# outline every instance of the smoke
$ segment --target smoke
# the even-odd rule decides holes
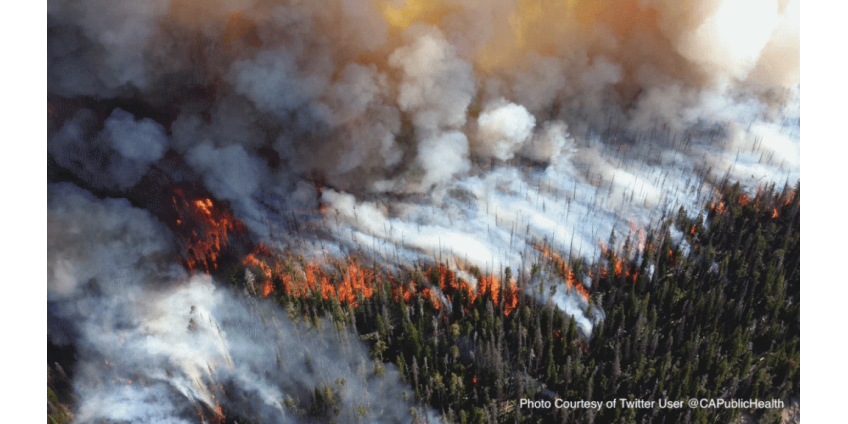
[[[125,199],[99,199],[71,184],[48,186],[48,299],[53,303],[51,321],[69,324],[78,336],[73,342],[81,356],[75,367],[74,388],[80,399],[75,418],[80,422],[192,422],[198,411],[212,419],[216,406],[266,422],[299,422],[301,412],[310,411],[309,399],[315,388],[331,387],[337,395],[340,420],[351,421],[360,418],[375,422],[409,421],[409,405],[401,396],[404,389],[397,369],[385,364],[381,376],[374,373],[378,364],[369,358],[366,349],[348,328],[318,319],[298,324],[270,303],[238,298],[228,290],[216,286],[208,275],[190,276],[179,266],[168,264],[172,254],[166,230],[145,211],[132,207]],[[65,340],[68,334],[58,325],[48,329],[48,336],[55,342]],[[299,407],[286,404],[286,398],[302,402]]]
[[[138,183],[151,165],[163,156],[169,143],[164,127],[147,117],[136,121],[132,115],[117,107],[105,121],[103,130],[98,133],[92,112],[83,108],[61,127],[50,143],[49,150],[53,158],[61,165],[72,170],[87,182],[97,187],[126,189]]]
[[[487,106],[478,118],[480,147],[476,153],[482,156],[488,156],[496,158],[502,161],[506,161],[513,158],[515,153],[530,136],[535,125],[535,118],[522,106],[501,100]]]
[[[139,281],[154,280],[168,275],[173,271],[158,265],[171,254],[165,229],[150,218],[149,213],[132,207],[126,199],[108,199],[99,203],[92,195],[69,184],[48,185],[48,300],[72,299],[90,292],[100,293],[105,296],[117,296],[136,286]]]
[[[88,347],[108,360],[78,365],[79,375],[75,380],[75,388],[82,398],[77,419],[83,422],[100,420],[142,422],[186,422],[201,409],[210,418],[218,404],[227,411],[266,422],[302,422],[301,413],[310,411],[310,396],[316,388],[331,387],[337,394],[338,420],[354,421],[359,417],[374,422],[393,422],[409,420],[409,406],[403,398],[399,372],[389,364],[383,376],[374,374],[376,365],[356,337],[346,329],[336,330],[333,323],[318,320],[318,329],[311,322],[297,324],[270,305],[238,300],[216,288],[208,276],[198,276],[183,282],[179,287],[146,300],[144,310],[135,309],[127,319],[144,323],[138,327],[104,328],[83,332],[87,335],[100,334]],[[296,401],[297,407],[285,402]]]
[[[442,261],[465,276],[470,266],[495,275],[508,266],[523,281],[560,287],[550,299],[576,318],[586,333],[602,311],[586,316],[589,303],[552,277],[530,279],[529,264],[543,260],[537,247],[544,246],[569,258],[594,259],[613,230],[619,243],[684,207],[696,215],[724,177],[749,187],[793,183],[800,178],[799,1],[593,1],[509,0],[483,2],[447,0],[283,2],[261,0],[108,2],[48,1],[48,157],[50,182],[74,182],[49,187],[48,297],[68,321],[82,320],[80,335],[90,346],[83,357],[97,376],[105,347],[93,341],[105,328],[79,311],[95,309],[108,324],[127,312],[126,335],[155,318],[140,312],[185,288],[185,293],[214,291],[203,306],[211,322],[225,326],[224,311],[241,308],[220,291],[189,278],[174,262],[162,208],[173,185],[193,187],[225,203],[248,226],[252,240],[279,249],[291,249],[307,257],[365,255],[397,267]],[[172,379],[147,377],[156,384],[112,390],[101,377],[84,377],[87,415],[93,419],[109,405],[94,398],[141,408],[126,417],[157,417],[141,405],[177,397],[207,404],[212,393]],[[231,348],[218,347],[200,355],[223,369],[222,352],[236,358]],[[277,400],[285,393],[274,379],[275,393],[243,384],[243,390]],[[172,338],[186,326],[184,305],[175,307]],[[209,372],[181,370],[183,376],[196,375],[205,386],[214,380]],[[130,369],[167,369],[166,363],[130,363]],[[175,404],[161,416],[179,416],[185,409]],[[232,382],[243,378],[232,368],[226,376]]]

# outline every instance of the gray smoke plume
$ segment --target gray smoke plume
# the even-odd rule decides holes
[[[170,243],[165,229],[148,214],[122,199],[99,199],[70,184],[48,186],[48,298],[52,305],[52,321],[67,323],[78,336],[72,340],[81,357],[75,366],[74,389],[80,400],[76,413],[76,422],[192,422],[199,411],[211,420],[216,407],[269,422],[302,422],[301,414],[310,411],[310,397],[315,389],[329,387],[336,394],[337,418],[344,421],[394,422],[411,420],[409,405],[401,393],[411,390],[400,382],[400,373],[390,364],[377,364],[349,328],[315,318],[298,323],[270,303],[240,298],[227,289],[216,286],[209,275],[189,276],[181,267],[169,264]],[[48,336],[55,342],[69,341],[60,324],[48,328]]]
[[[151,164],[160,159],[167,149],[169,141],[164,129],[161,125],[148,118],[136,121],[132,115],[116,107],[106,120],[102,131],[97,131],[95,118],[90,110],[82,109],[77,111],[73,117],[64,123],[51,140],[48,151],[58,164],[71,170],[88,183],[96,187],[126,189],[138,183]]]

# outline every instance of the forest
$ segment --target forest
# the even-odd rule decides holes
[[[738,184],[723,184],[714,201],[695,217],[683,208],[638,240],[631,234],[610,236],[598,261],[566,260],[552,253],[531,267],[530,278],[515,278],[508,267],[497,277],[485,276],[475,267],[468,271],[479,281],[476,290],[444,265],[414,267],[399,273],[360,263],[357,258],[337,262],[332,270],[319,269],[292,254],[278,255],[266,250],[220,272],[244,297],[269,297],[301,325],[323,327],[330,321],[336,328],[322,331],[353,332],[369,345],[373,361],[370,378],[382,378],[387,363],[394,364],[411,389],[404,397],[414,397],[422,407],[429,406],[448,421],[459,423],[688,423],[732,422],[747,412],[759,422],[781,422],[780,409],[752,409],[666,408],[619,408],[581,409],[519,407],[519,400],[596,400],[686,401],[691,398],[786,400],[800,396],[800,184],[777,191],[772,185],[748,196]],[[591,334],[585,334],[570,316],[536,293],[552,280],[571,290],[581,290],[589,299],[589,308],[602,308],[606,319],[595,321]],[[286,397],[285,406],[311,422],[336,422],[336,387],[316,386],[308,398]],[[60,397],[67,403],[73,396],[59,365],[48,380],[48,423],[68,422],[71,416]],[[223,410],[227,422],[252,423],[250,415],[234,416]],[[362,407],[356,416],[368,423],[368,410]],[[417,422],[427,421],[413,408],[410,412]],[[590,288],[579,282],[591,279]]]

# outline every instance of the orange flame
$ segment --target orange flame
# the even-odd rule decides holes
[[[216,401],[215,407],[215,411],[216,415],[215,420],[218,423],[224,423],[226,418],[223,412],[223,410],[220,404]]]
[[[187,267],[191,271],[202,268],[204,272],[208,273],[213,269],[217,269],[220,253],[227,244],[231,233],[245,231],[245,226],[228,211],[222,208],[216,208],[211,198],[194,199],[190,201],[186,199],[182,190],[176,188],[172,197],[172,202],[178,216],[175,222],[176,226],[185,229],[177,232],[185,235],[186,242],[185,251],[183,256]]]
[[[494,305],[497,306],[499,301],[498,297],[500,289],[500,284],[495,276],[484,276],[479,280],[478,296],[484,296],[488,295],[492,300]]]
[[[273,290],[273,285],[270,280],[267,280],[263,282],[262,290],[263,296],[264,297],[268,297],[271,293]]]
[[[504,315],[509,316],[513,310],[515,310],[518,304],[519,298],[519,288],[511,281],[508,282],[509,286],[506,290],[504,296]]]
[[[569,270],[568,266],[565,261],[560,256],[546,248],[534,245],[532,245],[533,248],[543,253],[543,255],[551,260],[560,277],[564,279],[568,290],[576,290],[578,294],[586,300],[589,300],[589,294],[584,286],[576,281],[573,270]],[[606,246],[603,242],[599,240],[599,244],[603,252],[606,252]],[[605,271],[602,270],[602,276]]]
[[[775,207],[773,210],[771,218],[774,219],[778,218],[779,215],[778,212],[777,208]]]
[[[794,199],[796,194],[794,190],[789,190],[786,196],[786,198],[784,202],[784,206],[788,206]]]
[[[716,205],[713,201],[710,206],[711,211],[715,212],[718,214],[723,214],[725,210],[725,205],[724,201],[720,201],[718,205]]]
[[[312,263],[298,264],[291,260],[287,261],[270,253],[269,249],[261,244],[254,252],[246,256],[242,263],[246,267],[258,270],[258,276],[263,280],[262,287],[263,295],[268,296],[274,289],[273,280],[278,277],[282,284],[282,289],[288,296],[305,297],[310,296],[315,290],[319,291],[325,300],[332,298],[357,306],[359,294],[368,299],[373,295],[375,282],[372,271],[364,270],[352,261],[346,265],[342,279],[335,284],[331,283],[329,277],[318,264]],[[345,264],[338,264],[341,268]]]
[[[364,268],[355,260],[340,261],[322,265],[272,253],[267,247],[260,245],[242,261],[243,266],[254,271],[262,296],[268,296],[276,290],[281,290],[285,295],[303,298],[313,296],[316,291],[326,300],[335,299],[342,303],[358,306],[360,299],[367,299],[373,296],[382,283],[380,278],[373,269]],[[479,298],[490,298],[496,307],[503,301],[503,314],[508,315],[519,305],[519,289],[513,281],[502,282],[495,276],[480,275],[477,289],[464,280],[457,278],[455,272],[441,264],[431,268],[422,270],[422,275],[438,276],[438,286],[425,284],[413,280],[402,284],[392,284],[392,296],[397,301],[412,302],[419,295],[430,302],[436,310],[443,310],[444,304],[450,304],[452,296],[462,291],[470,306]],[[390,274],[382,277],[394,282],[394,277]],[[334,268],[339,274],[324,269]],[[585,292],[582,286],[576,285],[581,292]],[[340,278],[333,276],[341,274]]]

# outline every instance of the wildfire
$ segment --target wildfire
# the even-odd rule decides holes
[[[221,423],[225,422],[225,416],[223,412],[223,410],[220,404],[216,401],[215,407],[216,419],[215,417],[216,422]]]
[[[282,258],[272,254],[267,247],[260,245],[253,252],[245,257],[242,264],[246,267],[258,271],[258,276],[261,280],[262,295],[268,297],[275,289],[274,280],[282,283],[282,290],[287,296],[308,297],[315,291],[319,291],[324,299],[336,298],[341,302],[358,306],[358,295],[368,299],[373,295],[376,282],[372,272],[363,269],[353,261],[336,264],[339,268],[343,268],[343,276],[341,280],[335,283],[331,283],[329,276],[321,267],[314,263],[298,263],[291,258]]]
[[[500,284],[495,276],[484,276],[479,280],[478,295],[483,296],[489,295],[492,300],[494,305],[498,307],[498,297],[500,289]]]
[[[363,267],[356,261],[351,259],[328,263],[324,265],[274,254],[265,246],[259,245],[253,252],[245,257],[242,263],[245,267],[255,272],[259,289],[257,294],[267,297],[278,290],[289,296],[302,298],[309,297],[318,291],[324,300],[336,299],[341,303],[358,306],[360,299],[367,299],[372,297],[380,285],[380,279],[374,270]],[[478,299],[489,298],[495,306],[503,305],[503,314],[508,315],[517,307],[519,299],[519,289],[513,281],[501,282],[496,276],[480,276],[478,286],[476,290],[467,282],[456,277],[456,273],[447,269],[446,265],[439,265],[432,268],[421,270],[423,275],[432,275],[434,284],[430,285],[413,279],[403,282],[395,282],[393,275],[384,276],[391,282],[393,299],[410,303],[418,296],[429,301],[436,310],[441,310],[445,304],[450,304],[452,296],[462,291],[470,306]]]
[[[609,262],[612,266],[614,276],[618,278],[623,275],[626,280],[629,280],[634,283],[638,280],[639,271],[634,265],[624,258],[620,258],[616,253],[607,248],[607,247],[603,241],[599,239],[598,243],[601,249],[601,255],[609,258]],[[601,278],[606,278],[608,275],[608,271],[604,268],[600,269]],[[590,277],[592,276],[591,270],[589,273]]]
[[[573,270],[570,270],[565,260],[564,260],[557,254],[550,251],[550,249],[539,246],[532,245],[533,248],[539,251],[553,262],[554,267],[559,275],[564,279],[568,290],[576,290],[578,294],[586,300],[589,300],[589,294],[585,287],[580,283],[576,281]],[[603,252],[606,252],[606,246],[601,242]]]
[[[794,199],[796,194],[794,190],[789,190],[787,194],[783,204],[784,206],[788,206]]]
[[[725,211],[725,205],[724,201],[720,201],[717,205],[715,202],[711,203],[710,208],[711,211],[716,213],[719,214],[723,214]]]
[[[188,200],[181,189],[173,189],[172,202],[178,216],[175,223],[178,228],[177,232],[184,236],[184,248],[183,257],[189,270],[201,269],[207,273],[217,268],[221,252],[227,244],[232,233],[245,231],[244,225],[232,216],[230,212],[220,207],[216,208],[215,204],[211,198]]]
[[[778,218],[779,215],[778,212],[777,208],[775,207],[772,212],[771,218],[774,219]]]
[[[519,299],[519,289],[512,281],[508,281],[509,287],[507,287],[504,298],[504,313],[507,317],[513,311],[517,308]]]
[[[638,251],[640,252],[644,251],[646,240],[646,231],[635,223],[632,219],[628,224],[632,233],[636,234],[637,240],[637,244],[636,246]]]
[[[268,297],[271,293],[273,290],[273,285],[270,280],[267,280],[263,282],[262,291],[263,297]]]

